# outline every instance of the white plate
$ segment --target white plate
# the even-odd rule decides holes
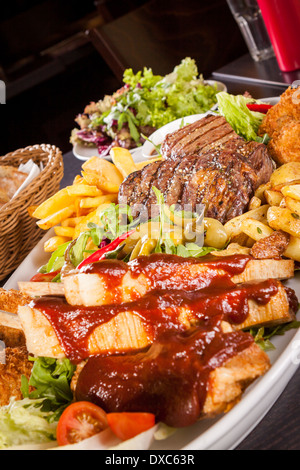
[[[98,154],[97,149],[93,147],[87,147],[79,143],[77,143],[73,145],[73,153],[75,157],[82,161],[86,161],[90,159],[92,157],[97,156],[100,158]],[[140,148],[137,148],[130,151],[133,157],[134,161],[138,162],[139,161],[140,161],[138,157],[140,153]],[[104,157],[100,157],[106,160],[111,160],[111,159],[110,155],[108,155]]]
[[[266,414],[282,392],[296,371],[300,360],[300,330],[291,330],[283,336],[274,337],[272,341],[277,349],[269,353],[272,366],[267,373],[248,388],[240,402],[230,411],[225,415],[212,420],[203,420],[190,427],[179,430],[167,439],[153,442],[149,448],[155,450],[228,450],[233,449],[244,439]],[[49,255],[43,251],[44,241],[54,234],[51,229],[25,259],[5,284],[4,289],[18,289],[18,281],[25,281],[35,274],[38,268],[48,261]],[[300,300],[300,273],[297,273],[295,278],[288,281],[287,285],[295,290]]]
[[[96,147],[87,147],[79,143],[73,144],[73,152],[74,156],[80,160],[85,161],[94,156],[99,156]],[[221,82],[212,80],[206,80],[205,83],[212,86],[217,85],[218,91],[222,91],[226,92],[227,88],[225,84]],[[140,161],[141,152],[139,148],[131,150],[133,157],[136,162]],[[101,158],[107,160],[111,160],[109,155]]]

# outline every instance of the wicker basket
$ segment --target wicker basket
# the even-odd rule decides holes
[[[12,200],[0,209],[0,280],[5,279],[23,260],[46,232],[37,227],[36,220],[29,216],[27,209],[29,206],[38,205],[58,191],[64,170],[63,165],[62,153],[57,147],[44,144],[27,147],[23,149],[19,149],[4,156],[0,157],[0,165],[10,165],[18,168],[21,163],[25,163],[31,159],[37,164],[43,163],[43,169],[38,177],[37,177],[23,190]]]

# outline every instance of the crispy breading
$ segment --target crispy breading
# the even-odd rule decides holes
[[[28,295],[21,292],[13,289],[7,290],[3,288],[0,288],[0,309],[8,312],[17,314],[18,310],[18,306],[28,304],[32,298]]]
[[[298,122],[300,119],[300,105],[297,98],[297,91],[290,86],[281,96],[279,102],[270,109],[263,120],[259,130],[259,135],[263,136],[266,132],[272,138],[274,131],[280,131],[280,129],[289,123],[293,120]]]
[[[275,162],[280,165],[292,161],[300,161],[300,143],[299,139],[300,131],[300,91],[290,87],[281,95],[279,102],[270,109],[264,118],[258,132],[260,136],[268,134],[271,139],[268,145],[268,151]]]
[[[7,348],[2,351],[0,365],[0,406],[4,406],[8,404],[11,398],[14,397],[18,400],[23,398],[20,390],[21,384],[21,376],[23,375],[28,378],[30,377],[32,366],[33,363],[28,360],[28,353],[25,347],[21,347],[17,348]]]
[[[273,136],[268,145],[268,149],[271,156],[278,164],[282,164],[287,163],[293,161],[300,161],[300,121],[291,120],[286,124],[282,127],[274,131]]]
[[[25,345],[25,338],[24,333],[20,325],[18,327],[18,318],[17,316],[18,306],[23,306],[28,304],[32,298],[28,295],[21,292],[13,289],[7,290],[0,288],[0,310],[14,314],[17,318],[15,320],[7,314],[0,312],[0,341],[3,341],[7,347],[16,347]]]

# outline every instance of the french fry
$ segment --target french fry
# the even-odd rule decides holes
[[[123,177],[124,179],[130,174],[136,171],[136,166],[131,154],[130,151],[124,148],[120,147],[113,147],[110,152],[110,156],[111,156],[113,162]]]
[[[84,179],[85,184],[86,184],[97,187],[100,192],[101,190],[99,187],[100,180],[100,176],[94,172],[88,172],[82,171],[83,181]],[[103,191],[102,192],[104,195]]]
[[[32,205],[34,206],[29,206],[27,209],[27,211],[30,217],[33,217],[33,214],[38,207],[37,205]]]
[[[155,162],[159,160],[162,160],[162,156],[151,159],[148,159],[144,161],[138,162],[135,163],[136,167],[136,170],[139,170],[143,168],[147,165],[151,163]]]
[[[267,218],[269,226],[275,230],[281,230],[290,234],[295,237],[300,237],[300,216],[286,208],[276,207],[269,207],[267,214]]]
[[[72,239],[74,235],[75,228],[73,227],[67,227],[59,226],[59,225],[54,227],[54,231],[57,236],[66,237],[70,239]]]
[[[76,175],[73,181],[73,184],[79,184],[84,183],[84,178],[80,175]]]
[[[293,260],[296,261],[300,262],[300,238],[291,236],[290,239],[288,246],[284,253],[284,256]]]
[[[74,205],[70,205],[72,206],[65,207],[62,209],[52,214],[45,218],[38,221],[37,220],[37,224],[42,230],[47,230],[61,223],[61,221],[70,217],[74,214],[76,209]]]
[[[96,187],[98,186],[92,186],[88,185],[81,183],[83,184],[72,184],[74,185],[68,187],[67,190],[69,196],[86,197],[94,197],[102,195],[102,192]]]
[[[49,253],[53,252],[61,245],[65,243],[71,239],[68,237],[56,236],[54,236],[50,238],[44,243],[44,251]]]
[[[285,197],[285,202],[286,206],[292,213],[296,213],[296,214],[300,215],[300,201],[296,200],[293,198],[289,197]]]
[[[287,196],[297,200],[298,201],[300,201],[300,184],[294,184],[296,185],[284,186],[281,191],[283,195],[287,197]]]
[[[74,204],[75,197],[68,194],[68,187],[67,187],[60,190],[41,204],[35,210],[32,215],[35,218],[40,219],[44,219],[58,212],[63,209],[67,208]]]
[[[300,162],[290,162],[285,164],[284,164],[275,170],[270,177],[271,189],[280,190],[285,186],[289,185],[292,183],[300,183]]]
[[[77,238],[80,234],[88,229],[87,224],[90,222],[96,223],[96,224],[100,225],[99,214],[110,204],[108,203],[104,203],[95,210],[91,212],[82,219],[80,223],[75,226],[74,235],[73,234],[73,239]]]
[[[271,189],[271,184],[269,181],[268,183],[260,185],[256,190],[254,194],[254,196],[262,200],[262,204],[266,204],[266,200],[264,194],[266,190]]]
[[[252,210],[256,209],[262,205],[262,203],[261,199],[256,196],[253,196],[250,201],[249,203],[249,207],[248,210]]]
[[[120,172],[114,164],[106,160],[96,157],[92,157],[83,164],[82,167],[84,174],[89,173],[94,173],[98,176],[98,180],[97,187],[105,192],[112,193],[117,193],[122,182],[124,178]]]
[[[259,221],[263,223],[267,221],[267,213],[270,206],[266,204],[259,207],[259,208],[249,211],[226,222],[224,226],[229,238],[232,240],[238,236],[242,233],[241,226],[244,220],[251,218]]]
[[[61,226],[66,227],[74,227],[81,222],[84,216],[79,216],[81,217],[71,217],[66,219],[61,222]]]
[[[268,204],[271,206],[280,206],[280,204],[283,198],[283,196],[281,192],[272,190],[266,190],[264,193],[267,204]]]
[[[242,222],[241,227],[241,231],[249,237],[254,240],[257,241],[263,238],[265,238],[273,233],[273,229],[268,226],[268,225],[257,220],[252,218],[247,218]]]
[[[99,206],[106,202],[111,203],[116,203],[118,199],[118,194],[114,194],[113,193],[109,194],[96,197],[90,197],[84,198],[80,200],[80,207],[83,208],[94,208]]]

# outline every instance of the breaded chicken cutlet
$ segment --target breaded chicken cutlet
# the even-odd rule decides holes
[[[1,352],[0,371],[0,406],[8,405],[11,398],[14,397],[17,401],[23,398],[20,390],[21,384],[21,377],[23,375],[29,379],[33,363],[28,360],[28,353],[26,347],[19,347],[13,348],[9,347]]]
[[[20,307],[28,304],[32,298],[28,295],[14,289],[7,290],[0,287],[0,341],[4,342],[7,347],[13,347],[24,346],[26,342],[24,334],[17,315],[19,305]]]
[[[24,333],[19,323],[17,314],[18,306],[25,305],[31,300],[31,297],[14,289],[8,290],[0,288],[0,309],[5,311],[0,313],[0,347],[0,406],[6,406],[13,396],[18,400],[23,398],[20,390],[21,384],[21,376],[23,375],[29,378],[31,373],[32,366],[32,362],[28,360],[28,353]]]
[[[281,128],[273,133],[273,137],[270,141],[268,145],[269,153],[272,157],[277,163],[282,164],[287,163],[293,161],[300,161],[300,119],[298,122],[293,120],[285,125]]]
[[[14,289],[7,290],[3,288],[0,288],[0,310],[4,310],[4,311],[17,314],[19,305],[25,305],[30,302],[31,298],[30,296],[19,291]]]
[[[300,91],[291,87],[289,87],[281,96],[279,102],[270,109],[263,120],[259,130],[259,135],[262,136],[267,133],[271,139],[268,145],[269,153],[276,163],[280,165],[292,161],[300,161]]]

